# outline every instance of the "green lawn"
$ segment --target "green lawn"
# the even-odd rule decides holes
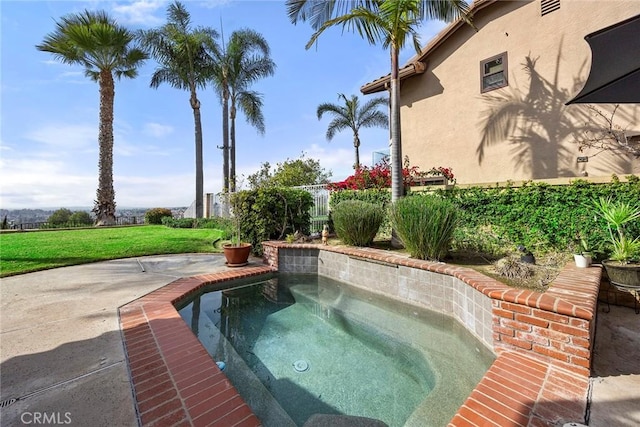
[[[112,259],[159,254],[188,253],[205,253],[218,252],[212,243],[223,235],[223,231],[215,229],[176,229],[163,226],[146,226],[71,230],[21,232],[0,234],[0,277],[58,267]]]

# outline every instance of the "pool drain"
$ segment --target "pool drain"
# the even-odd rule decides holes
[[[309,368],[309,364],[307,361],[303,360],[297,360],[299,361],[295,361],[293,364],[294,369],[298,372],[304,372],[308,370]]]

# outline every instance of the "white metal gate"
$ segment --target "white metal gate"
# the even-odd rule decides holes
[[[327,184],[320,184],[318,185],[310,185],[293,187],[295,188],[304,190],[308,192],[313,196],[314,204],[310,211],[311,220],[310,233],[317,233],[321,232],[324,225],[328,223],[329,215],[329,192]]]

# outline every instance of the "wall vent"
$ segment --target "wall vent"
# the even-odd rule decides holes
[[[541,16],[545,16],[545,15],[560,9],[560,0],[541,0]]]

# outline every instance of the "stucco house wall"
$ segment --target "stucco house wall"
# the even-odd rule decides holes
[[[541,0],[488,2],[474,14],[475,30],[467,25],[460,26],[454,31],[442,30],[439,43],[429,43],[422,53],[408,62],[419,60],[426,64],[426,71],[401,80],[401,99],[402,154],[409,157],[410,163],[426,170],[439,166],[452,167],[459,184],[567,177],[592,177],[640,173],[640,160],[621,152],[602,152],[594,156],[596,150],[579,151],[576,141],[589,126],[605,126],[604,120],[592,120],[593,112],[583,105],[563,105],[580,91],[589,73],[591,54],[585,35],[640,13],[640,0],[559,0],[559,9],[541,17]],[[481,93],[481,61],[507,52],[508,86]],[[617,111],[613,121],[631,133],[640,133],[640,105],[623,105]],[[613,105],[597,105],[606,115],[610,115]],[[589,156],[588,162],[577,162],[579,156]]]

